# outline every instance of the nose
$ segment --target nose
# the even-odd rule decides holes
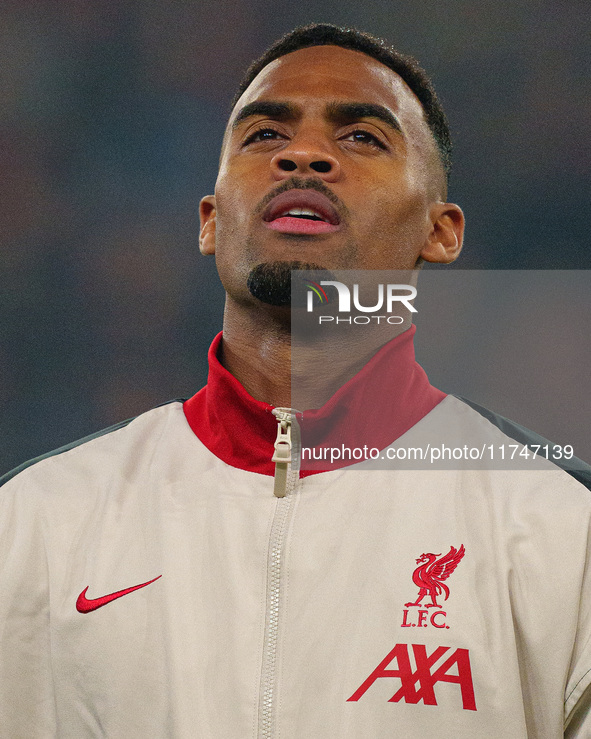
[[[340,163],[336,157],[312,141],[307,144],[303,141],[299,143],[293,140],[290,145],[279,152],[272,158],[271,163],[272,173],[275,179],[280,180],[286,179],[295,174],[300,174],[309,176],[315,174],[320,175],[321,179],[327,182],[336,182],[340,176]]]

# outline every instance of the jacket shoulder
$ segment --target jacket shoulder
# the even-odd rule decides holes
[[[157,409],[177,403],[183,403],[185,399],[174,399],[161,404],[150,410],[140,415],[124,420],[53,450],[26,461],[12,470],[0,477],[0,488],[21,473],[45,461],[64,454],[83,446],[88,445],[101,438],[112,434],[126,428],[135,421],[147,416]]]
[[[556,444],[537,433],[487,408],[461,396],[454,396],[488,421],[507,437],[533,451],[546,448],[550,449],[560,447]],[[591,465],[572,455],[569,459],[562,455],[558,458],[552,458],[553,464],[568,474],[591,491]]]

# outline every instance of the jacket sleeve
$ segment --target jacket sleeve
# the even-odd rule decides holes
[[[0,488],[0,736],[12,739],[37,739],[57,736],[55,703],[52,678],[48,570],[47,559],[41,520],[36,504],[37,497],[22,480],[23,475],[18,475]]]
[[[565,693],[565,736],[569,739],[585,739],[591,736],[591,533],[588,539],[586,566],[582,582],[577,632],[575,641],[570,674]]]

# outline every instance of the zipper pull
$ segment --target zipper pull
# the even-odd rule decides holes
[[[275,450],[272,459],[275,464],[274,487],[274,495],[279,498],[285,497],[287,486],[287,479],[288,465],[291,461],[292,443],[291,435],[292,417],[294,410],[287,408],[275,408],[272,412],[277,419],[278,423],[277,435],[274,447]]]

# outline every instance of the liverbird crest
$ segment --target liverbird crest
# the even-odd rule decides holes
[[[416,602],[406,603],[407,607],[420,605],[423,598],[428,594],[431,598],[431,603],[426,604],[427,608],[434,607],[441,608],[436,597],[443,592],[445,601],[449,596],[449,589],[443,581],[447,580],[454,571],[465,554],[463,543],[458,550],[451,545],[449,552],[443,556],[433,553],[423,553],[416,560],[418,566],[413,573],[412,577],[414,584],[420,589]]]

